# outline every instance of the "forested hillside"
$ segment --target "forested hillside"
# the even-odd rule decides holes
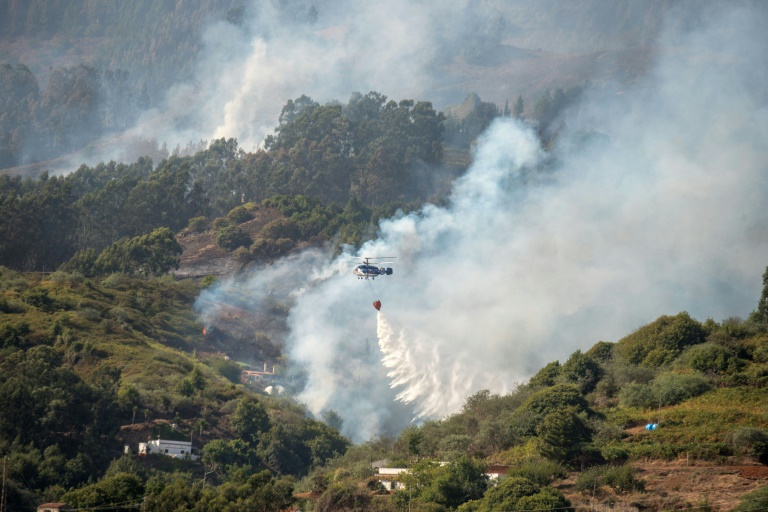
[[[702,501],[685,489],[664,487],[648,461],[677,461],[661,475],[674,475],[676,466],[749,468],[768,462],[768,400],[764,392],[768,376],[768,270],[757,307],[747,320],[698,321],[686,313],[660,317],[614,343],[599,342],[585,352],[577,350],[565,362],[553,361],[509,395],[495,395],[483,390],[468,398],[460,413],[409,428],[395,438],[384,436],[353,447],[333,429],[341,424],[332,411],[319,422],[291,399],[261,395],[239,384],[240,365],[210,353],[191,306],[201,287],[192,280],[132,278],[120,273],[89,280],[78,273],[22,274],[3,268],[0,280],[0,454],[7,458],[7,495],[10,509],[31,510],[43,500],[64,501],[75,507],[102,507],[117,504],[149,510],[228,510],[237,501],[237,510],[278,510],[299,500],[307,510],[449,510],[476,511],[573,509],[591,502],[628,506],[643,503],[650,510],[698,507]],[[148,436],[191,440],[202,449],[200,462],[121,454],[123,444],[133,447]],[[759,480],[745,479],[737,489],[709,481],[706,493],[714,508],[730,510],[746,490],[738,511],[761,510],[767,498]],[[394,491],[383,488],[371,462],[410,470],[398,478],[404,488]],[[485,475],[491,466],[507,474],[499,485],[492,485]]]
[[[34,510],[40,502],[65,500],[72,507],[100,507],[111,503],[140,504],[146,495],[145,510],[171,510],[184,500],[205,510],[221,509],[221,501],[242,500],[242,506],[272,511],[292,503],[293,479],[343,453],[349,444],[335,429],[308,417],[302,406],[290,400],[258,395],[240,384],[240,365],[218,356],[204,343],[192,304],[201,289],[192,281],[175,282],[171,279],[137,279],[117,274],[94,280],[59,272],[44,276],[19,273],[0,267],[0,455],[7,460],[6,496],[9,510]],[[123,445],[129,445],[132,453],[150,436],[193,441],[196,447],[206,446],[201,462],[165,459],[161,454],[142,459],[123,454]]]
[[[768,270],[757,308],[746,321],[738,318],[700,322],[684,312],[670,316],[664,315],[613,343],[600,341],[585,352],[577,350],[565,362],[552,361],[512,393],[500,396],[482,390],[467,399],[461,413],[407,429],[395,439],[379,438],[351,448],[345,456],[316,471],[299,486],[317,499],[317,510],[511,511],[592,509],[603,506],[655,510],[710,508],[714,510],[762,510],[768,502],[766,482],[768,458],[768,396],[764,393],[768,377]],[[724,466],[748,476],[720,483],[713,468]],[[372,466],[410,469],[396,477],[386,477],[376,473]],[[676,468],[691,468],[701,479],[676,474]],[[489,481],[486,472],[500,472],[507,477],[498,482]],[[400,482],[396,491],[382,485],[381,480]],[[665,479],[679,484],[664,485]]]
[[[201,30],[208,23],[218,21],[239,22],[244,14],[243,2],[232,0],[202,0],[180,4],[174,1],[138,1],[129,3],[94,0],[81,1],[3,0],[0,4],[0,11],[5,14],[0,21],[0,37],[7,41],[37,41],[57,46],[57,51],[25,54],[26,59],[18,59],[38,75],[47,74],[49,67],[58,68],[56,64],[63,61],[68,66],[83,64],[127,72],[126,82],[135,88],[140,88],[144,83],[151,94],[156,95],[180,79],[189,79],[200,47]]]
[[[203,82],[221,78],[200,74],[205,59],[226,60],[242,56],[243,47],[212,56],[205,53],[216,50],[218,38],[240,34],[244,41],[254,38],[269,42],[276,32],[306,30],[313,44],[324,44],[328,31],[353,29],[359,23],[352,9],[338,22],[334,6],[303,0],[252,2],[224,0],[110,2],[103,0],[74,1],[4,0],[0,2],[0,37],[5,51],[0,66],[0,169],[31,165],[97,145],[102,154],[136,156],[161,150],[164,141],[180,142],[171,132],[180,129],[191,112],[175,111],[165,133],[121,143],[111,139],[134,127],[140,115],[155,107],[175,109],[166,102],[175,88],[205,89]],[[477,90],[500,106],[525,96],[529,116],[534,105],[550,89],[575,87],[591,81],[592,69],[600,68],[595,51],[629,51],[616,73],[625,77],[642,75],[647,66],[645,52],[634,50],[649,46],[657,34],[663,17],[676,3],[663,0],[649,2],[640,7],[631,2],[580,1],[569,4],[569,9],[520,0],[505,5],[449,6],[445,13],[460,11],[461,19],[439,24],[430,30],[435,48],[429,75],[448,90],[440,92],[423,90],[418,93],[440,101],[440,108],[460,101],[467,94]],[[547,70],[563,64],[570,70],[551,77]],[[81,161],[91,157],[92,149],[75,157]],[[191,102],[204,101],[204,96],[194,93]],[[594,52],[583,56],[571,55],[576,51]],[[196,136],[179,144],[195,144]],[[229,72],[240,74],[246,70],[238,68]],[[554,49],[565,57],[548,53]]]
[[[233,23],[242,15],[243,7],[239,2],[213,0],[181,5],[174,1],[121,3],[97,1],[75,2],[23,1],[5,0],[0,3],[0,34],[5,46],[16,58],[0,62],[0,169],[58,157],[73,150],[78,150],[97,139],[125,130],[133,125],[138,115],[161,99],[170,85],[191,78],[200,46],[201,29],[209,23],[229,18]],[[33,51],[43,46],[51,51]]]
[[[366,512],[652,511],[755,512],[768,510],[768,282],[766,228],[768,98],[765,94],[768,5],[757,0],[546,0],[354,2],[299,0],[0,0],[0,457],[2,480],[0,512],[33,511],[43,502],[66,503],[67,510]],[[355,278],[356,260],[395,266]],[[178,455],[147,440],[186,443]]]
[[[155,164],[146,157],[130,164],[111,162],[89,167],[84,165],[68,176],[50,177],[46,173],[34,180],[0,175],[0,215],[5,219],[0,229],[0,264],[21,270],[53,270],[79,252],[76,261],[67,268],[91,274],[96,257],[107,247],[166,228],[175,233],[190,225],[193,230],[235,228],[250,217],[243,205],[254,208],[266,199],[281,195],[307,197],[299,201],[275,199],[264,206],[278,208],[294,220],[268,237],[274,241],[285,238],[293,243],[318,237],[329,239],[342,232],[344,242],[359,243],[382,214],[390,214],[409,203],[438,198],[448,190],[451,178],[463,169],[443,163],[443,117],[427,102],[389,100],[375,91],[365,95],[353,95],[346,105],[335,103],[321,105],[304,96],[285,104],[275,135],[267,139],[265,149],[246,154],[234,139],[213,141],[208,148],[191,156],[172,156]],[[137,271],[140,264],[108,263],[106,255],[98,266],[99,272]],[[249,247],[253,241],[239,243],[235,241],[222,241],[227,248]],[[172,257],[175,248],[165,244]],[[171,268],[163,264],[157,271]]]

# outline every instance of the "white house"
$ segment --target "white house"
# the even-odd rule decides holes
[[[188,458],[196,461],[199,457],[196,449],[192,447],[191,441],[182,441],[155,439],[155,440],[150,440],[146,443],[139,443],[139,455],[156,454],[164,455],[175,458]]]
[[[374,476],[384,487],[388,491],[400,490],[405,488],[405,484],[400,481],[400,474],[410,472],[410,470],[406,468],[390,468],[380,467],[378,470],[378,474]]]
[[[376,461],[373,466],[378,473],[373,477],[382,484],[386,490],[391,491],[404,489],[405,485],[401,480],[401,475],[410,473],[410,469],[406,468],[395,468],[379,467],[375,464],[380,463],[386,463],[386,459],[381,461]],[[509,468],[506,466],[493,465],[486,468],[486,474],[491,482],[500,478],[506,476]],[[448,464],[447,462],[439,462],[441,466]]]

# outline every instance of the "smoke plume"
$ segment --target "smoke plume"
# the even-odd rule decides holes
[[[497,120],[478,142],[471,168],[455,184],[447,206],[425,206],[421,211],[382,221],[379,236],[357,251],[349,250],[336,259],[317,251],[299,267],[295,261],[278,262],[309,277],[293,295],[286,349],[289,360],[306,375],[299,397],[316,415],[333,408],[344,420],[344,432],[357,440],[400,429],[415,418],[441,417],[457,411],[467,396],[483,388],[503,394],[550,361],[566,359],[576,349],[586,350],[599,340],[615,341],[658,316],[686,311],[700,320],[749,315],[758,299],[761,275],[768,261],[768,210],[764,206],[768,183],[768,114],[765,90],[768,42],[761,29],[765,9],[729,8],[713,12],[694,28],[665,34],[653,74],[634,87],[591,92],[579,106],[564,115],[558,137],[545,152],[533,127],[511,119]],[[350,274],[357,257],[397,256],[394,274],[362,282]],[[384,303],[378,319],[370,303],[377,298]],[[365,341],[377,337],[378,348]]]

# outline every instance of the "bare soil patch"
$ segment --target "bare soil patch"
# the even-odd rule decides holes
[[[693,509],[707,506],[713,511],[730,511],[738,505],[741,497],[768,484],[768,466],[745,463],[741,465],[717,465],[698,462],[688,465],[684,459],[676,461],[643,461],[632,464],[638,471],[637,477],[644,481],[646,490],[625,495],[618,495],[606,488],[599,489],[595,495],[576,492],[573,488],[574,480],[570,479],[558,486],[577,509],[644,510],[652,511]]]
[[[208,275],[232,275],[239,270],[240,264],[232,257],[232,253],[220,247],[215,243],[217,234],[214,230],[203,233],[194,233],[187,231],[183,231],[177,235],[177,240],[183,248],[183,252],[179,259],[181,264],[174,274],[179,277],[202,277]],[[249,234],[254,240],[266,224],[283,216],[277,209],[264,208],[251,212],[255,218],[238,226]]]

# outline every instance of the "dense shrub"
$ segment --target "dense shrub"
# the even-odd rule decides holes
[[[733,512],[759,512],[768,509],[768,485],[767,485],[751,493],[743,495],[739,504],[736,508],[733,509]]]
[[[205,360],[206,364],[217,370],[218,373],[226,378],[231,382],[235,384],[240,383],[240,376],[242,372],[242,368],[236,362],[220,357],[213,357]]]
[[[252,242],[250,235],[241,229],[233,226],[228,226],[219,230],[217,235],[216,242],[218,246],[231,251],[243,246],[249,246]]]
[[[203,216],[198,216],[190,219],[188,223],[187,229],[192,232],[197,233],[204,232],[207,224],[207,218]]]
[[[762,429],[746,427],[742,427],[735,430],[729,437],[729,443],[734,451],[739,454],[751,456],[756,458],[763,463],[768,463],[768,431]]]
[[[675,316],[662,316],[655,321],[640,328],[633,333],[619,340],[614,348],[627,362],[656,368],[669,363],[679,356],[682,350],[686,347],[704,342],[706,333],[700,322],[690,317],[689,313],[683,312]]]
[[[591,357],[595,360],[601,363],[604,363],[611,359],[614,345],[614,343],[603,341],[599,341],[588,350],[586,354]]]
[[[561,492],[550,487],[541,488],[526,478],[516,477],[509,477],[500,482],[497,486],[490,488],[477,506],[473,503],[472,509],[466,508],[461,510],[474,510],[478,512],[507,511],[550,510],[557,510],[568,511],[573,510],[570,503]]]
[[[253,215],[243,206],[239,206],[234,208],[227,214],[227,218],[234,224],[240,224],[248,221],[253,219]]]
[[[620,466],[609,466],[605,468],[603,473],[604,483],[613,489],[617,493],[621,494],[636,491],[640,491],[644,490],[644,485],[643,481],[636,478],[636,469],[629,464]]]
[[[221,229],[231,225],[231,224],[228,218],[222,217],[220,217],[213,220],[212,225],[213,230],[217,231],[221,230]]]
[[[555,479],[566,477],[566,469],[559,463],[544,459],[530,461],[517,465],[510,469],[507,475],[509,477],[519,477],[527,479],[541,487],[548,485]]]
[[[688,367],[703,373],[710,373],[719,374],[727,372],[732,373],[738,371],[742,365],[741,361],[734,350],[722,345],[713,343],[706,343],[694,346],[685,351],[680,358],[680,362],[683,366]]]
[[[294,220],[289,218],[279,218],[267,224],[263,229],[261,233],[262,237],[275,240],[286,238],[292,240],[297,240],[300,236],[300,231],[298,226]]]
[[[644,490],[644,483],[636,477],[636,470],[630,465],[625,464],[620,466],[608,466],[594,467],[580,473],[574,486],[574,489],[580,492],[587,492],[594,493],[604,485],[609,487],[619,494]]]
[[[710,390],[712,386],[710,382],[704,377],[698,374],[687,374],[665,373],[656,377],[651,385],[651,390],[654,397],[658,397],[658,401],[661,406],[673,405],[694,397],[698,396]]]
[[[712,385],[705,377],[699,374],[688,374],[664,373],[659,375],[649,384],[640,384],[632,383],[625,386],[619,391],[619,397],[622,405],[633,407],[645,407],[673,405],[702,394],[710,390]]]
[[[622,405],[629,407],[650,407],[654,402],[654,396],[651,390],[651,386],[647,384],[633,383],[626,384],[619,392],[619,399]]]
[[[629,453],[623,448],[619,446],[615,445],[610,445],[602,448],[601,452],[601,456],[605,459],[606,462],[617,465],[625,463],[629,457]]]
[[[587,393],[593,390],[596,384],[602,375],[603,371],[599,364],[591,357],[577,349],[562,366],[560,370],[560,378],[566,382],[576,384],[583,393]]]
[[[588,405],[584,397],[576,386],[561,384],[538,391],[531,396],[510,416],[515,435],[533,435],[538,424],[548,415],[554,412],[570,409],[576,413],[588,410]]]
[[[579,473],[579,474],[574,485],[574,490],[584,493],[596,493],[602,486],[604,482],[603,476],[604,468],[596,466],[587,469]]]
[[[561,368],[559,361],[555,361],[546,365],[540,370],[528,381],[531,386],[540,386],[544,387],[553,386],[556,382],[556,380],[560,374]]]

